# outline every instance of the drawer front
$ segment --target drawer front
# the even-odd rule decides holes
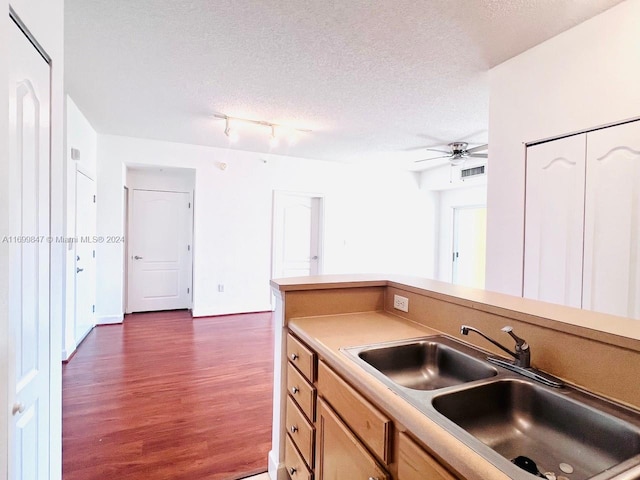
[[[287,371],[287,388],[288,392],[298,405],[302,411],[311,422],[315,421],[315,404],[316,390],[289,362],[288,364]]]
[[[315,430],[314,427],[310,424],[288,394],[286,409],[286,429],[308,466],[313,470]]]
[[[299,369],[309,382],[313,383],[315,380],[315,353],[309,349],[298,340],[290,334],[287,337],[287,357],[289,361]]]
[[[304,461],[296,449],[290,437],[287,434],[285,444],[285,465],[287,473],[291,480],[313,480],[313,475],[306,466]]]
[[[398,453],[398,480],[422,480],[427,478],[434,480],[456,480],[456,478],[443,467],[439,462],[423,449],[409,437],[402,432],[399,434]]]
[[[374,457],[362,444],[329,406],[319,399],[318,416],[318,430],[317,477],[323,480],[390,480],[388,474]]]
[[[318,389],[323,397],[335,410],[349,426],[354,433],[364,442],[376,456],[387,465],[391,459],[390,442],[392,431],[392,421],[384,415],[376,408],[332,371],[320,360],[318,368]]]

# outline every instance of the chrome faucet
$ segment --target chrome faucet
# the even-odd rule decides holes
[[[508,361],[498,357],[488,357],[487,361],[494,364],[515,372],[555,388],[561,388],[563,384],[562,380],[530,366],[530,348],[528,343],[523,339],[514,334],[512,326],[506,326],[501,329],[503,332],[507,333],[514,339],[516,343],[514,352],[489,337],[474,327],[463,325],[461,327],[461,334],[466,336],[471,331],[475,332],[505,352],[514,357],[514,361]]]
[[[513,364],[519,367],[526,368],[530,368],[530,348],[527,342],[513,333],[513,328],[510,326],[506,326],[501,329],[504,332],[509,334],[516,342],[515,348],[515,352],[513,352],[501,344],[486,335],[477,329],[473,327],[465,325],[461,325],[461,334],[468,335],[469,331],[473,331],[481,336],[505,352],[514,357],[514,361]]]

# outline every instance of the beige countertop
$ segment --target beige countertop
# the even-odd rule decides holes
[[[506,480],[510,478],[407,402],[401,399],[386,386],[349,359],[339,348],[439,334],[440,332],[385,312],[366,312],[359,313],[289,319],[289,328],[312,348],[337,372],[363,394],[395,420],[406,427],[414,436],[430,448],[432,452],[461,476],[469,480]]]
[[[435,280],[416,277],[393,275],[360,274],[358,275],[326,275],[277,279],[270,281],[273,287],[282,292],[380,286],[391,286],[423,295],[470,307],[477,310],[513,318],[527,319],[534,318],[541,323],[559,322],[555,327],[572,331],[572,327],[582,328],[582,335],[588,336],[590,331],[599,338],[608,335],[612,336],[614,342],[636,351],[640,350],[640,320],[627,318],[537,301],[490,291],[460,286]]]

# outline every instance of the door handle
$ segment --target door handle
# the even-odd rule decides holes
[[[19,413],[23,413],[25,409],[24,403],[18,402],[14,404],[12,408],[12,415],[14,416],[18,414]]]
[[[315,255],[310,258],[313,260],[318,260],[319,256],[318,258],[318,255]]]
[[[76,273],[80,273],[80,272],[84,271],[84,269],[79,267],[76,268]]]
[[[137,256],[132,257],[136,260],[140,260],[144,258],[140,256],[135,255]]]

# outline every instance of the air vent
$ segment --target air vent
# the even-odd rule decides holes
[[[485,173],[486,165],[483,165],[479,166],[470,168],[462,169],[460,175],[461,179],[465,179],[477,176],[484,175]]]

